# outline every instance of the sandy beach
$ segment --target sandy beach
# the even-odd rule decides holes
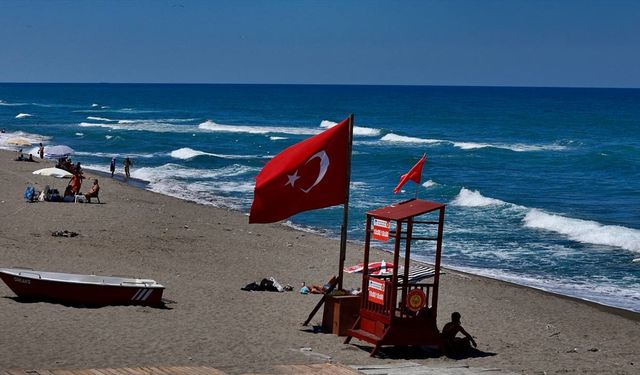
[[[279,224],[249,225],[246,214],[188,202],[136,188],[117,180],[100,176],[101,204],[25,203],[21,195],[29,182],[39,191],[47,184],[63,191],[68,181],[33,175],[31,171],[53,165],[49,162],[30,163],[13,161],[16,153],[0,150],[0,267],[20,266],[47,271],[135,276],[154,279],[167,287],[163,297],[172,301],[165,309],[129,306],[82,308],[49,303],[25,303],[14,300],[15,294],[0,282],[0,369],[23,368],[89,368],[142,366],[211,366],[232,374],[263,371],[271,365],[284,364],[334,362],[347,365],[364,364],[395,364],[407,360],[436,367],[457,366],[498,369],[526,374],[579,373],[612,374],[637,374],[640,370],[640,314],[555,295],[499,281],[448,270],[441,278],[438,325],[441,329],[453,311],[461,311],[463,326],[474,336],[484,356],[456,360],[434,356],[432,351],[384,349],[378,358],[369,358],[370,345],[356,340],[345,346],[341,337],[315,332],[301,325],[321,297],[317,295],[302,295],[297,292],[302,282],[321,284],[337,271],[339,241],[297,231]],[[293,293],[243,292],[240,287],[269,276],[294,287]],[[347,252],[347,265],[361,262],[362,246],[351,242]],[[78,232],[77,238],[51,237],[52,232],[63,230]],[[358,287],[361,280],[358,275],[346,275],[345,287]],[[81,191],[87,190],[94,175],[88,171]],[[377,252],[376,258],[390,260],[392,255]],[[311,322],[318,325],[323,315],[319,312]]]

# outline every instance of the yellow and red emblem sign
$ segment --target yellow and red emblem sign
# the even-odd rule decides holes
[[[414,312],[417,312],[425,306],[426,302],[426,295],[422,290],[418,289],[413,289],[407,294],[406,305],[408,309]]]

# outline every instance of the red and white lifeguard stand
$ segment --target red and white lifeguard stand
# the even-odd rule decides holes
[[[364,266],[362,282],[362,295],[358,317],[352,329],[348,329],[345,344],[349,343],[352,337],[375,345],[370,355],[375,356],[383,345],[428,345],[441,346],[441,334],[436,325],[440,268],[445,204],[417,199],[413,199],[370,211],[366,215],[366,229],[364,253],[364,265],[369,264],[370,254],[370,242],[373,237],[384,240],[385,236],[394,240],[394,250],[393,273],[386,277],[368,275],[368,267]],[[414,283],[409,280],[411,247],[411,242],[416,240],[435,242],[434,276],[426,281]],[[413,236],[415,226],[432,226],[426,231],[426,236]],[[399,275],[399,259],[403,249],[404,264]]]

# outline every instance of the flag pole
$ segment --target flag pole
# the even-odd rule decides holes
[[[338,290],[343,290],[343,272],[346,255],[347,234],[348,224],[348,213],[350,189],[351,162],[352,152],[352,146],[354,119],[354,114],[350,114],[349,119],[349,134],[347,148],[346,184],[345,189],[345,201],[343,211],[343,221],[341,229],[340,252],[338,276]]]

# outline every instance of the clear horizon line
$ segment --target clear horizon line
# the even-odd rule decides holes
[[[515,85],[471,85],[451,84],[447,85],[443,84],[388,84],[366,83],[245,83],[217,82],[216,83],[208,82],[98,82],[85,81],[79,82],[69,82],[15,81],[2,81],[0,84],[48,84],[91,85],[95,84],[114,85],[235,85],[258,86],[262,85],[267,86],[342,86],[378,86],[401,87],[454,87],[497,88],[542,88],[573,89],[612,89],[635,90],[640,89],[640,87],[600,86],[547,86],[543,85],[537,86]]]

